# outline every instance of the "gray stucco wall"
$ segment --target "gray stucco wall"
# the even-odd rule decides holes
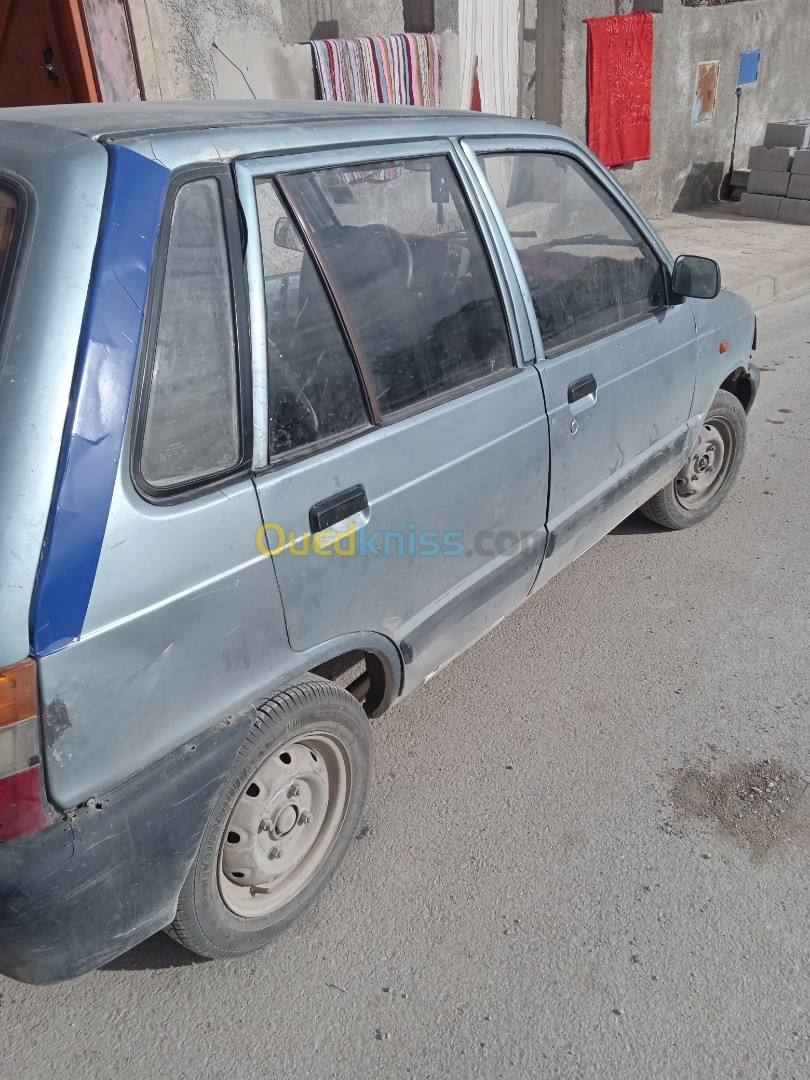
[[[375,34],[394,34],[403,32],[404,25],[402,0],[296,0],[283,0],[284,42],[288,44],[303,42],[316,38],[339,37],[345,38]]]
[[[703,8],[684,8],[679,0],[525,0],[522,85],[523,114],[549,120],[586,139],[586,17],[622,14],[641,9],[656,11],[653,87],[652,160],[617,170],[617,177],[648,213],[655,214],[697,205],[717,197],[720,183],[729,165],[734,129],[736,80],[740,51],[760,47],[763,57],[759,84],[742,93],[736,164],[745,166],[749,147],[761,141],[767,121],[810,115],[810,0],[750,0]],[[401,0],[192,0],[129,0],[135,40],[147,98],[202,98],[249,94],[238,73],[211,45],[214,40],[249,74],[259,96],[310,97],[315,94],[309,53],[289,46],[316,37],[402,32],[404,24]],[[721,63],[715,118],[704,124],[692,124],[697,63],[716,60]],[[458,27],[458,0],[434,0],[438,31]],[[457,58],[447,53],[447,84],[456,82]],[[446,104],[456,103],[447,91]]]
[[[742,91],[736,158],[737,167],[746,166],[749,146],[762,142],[767,121],[810,116],[810,5],[807,0],[746,0],[717,7],[684,8],[679,0],[564,0],[541,0],[537,31],[549,37],[549,26],[541,27],[544,6],[560,8],[561,112],[555,119],[538,91],[538,116],[555,122],[584,139],[586,135],[586,29],[583,18],[627,13],[640,8],[663,11],[654,15],[655,35],[652,128],[652,160],[616,170],[616,176],[647,213],[655,214],[695,206],[717,198],[720,183],[729,166],[734,130],[739,53],[750,48],[763,50],[759,83]],[[721,62],[715,115],[711,121],[697,125],[692,122],[697,64],[703,61]]]
[[[287,45],[330,36],[348,37],[369,34],[402,33],[404,24],[402,0],[216,0],[129,0],[133,31],[147,99],[166,99],[211,98],[217,95],[216,54],[211,45],[240,38],[247,41],[254,37]],[[275,97],[299,97],[297,80],[293,80],[288,90],[282,85]]]
[[[537,76],[536,35],[536,28],[538,12],[538,0],[525,0],[522,49],[522,116],[527,117],[534,117],[536,109],[536,82]],[[541,5],[544,0],[539,0]]]
[[[295,49],[296,44],[315,38],[401,33],[404,28],[403,0],[217,0],[129,0],[133,31],[147,100],[251,96],[251,90],[259,97],[286,98],[311,98],[316,93],[309,50]],[[449,32],[458,30],[459,0],[434,0],[436,30],[442,35],[443,79],[443,105],[460,108],[458,38]],[[521,101],[524,116],[531,116],[535,109],[535,45],[537,0],[525,0]]]

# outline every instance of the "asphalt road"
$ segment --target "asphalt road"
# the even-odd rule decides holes
[[[406,1077],[723,1078],[805,1080],[810,1074],[810,789],[810,631],[807,558],[810,553],[810,299],[769,307],[760,317],[762,389],[750,421],[749,451],[735,493],[709,522],[687,533],[669,534],[633,517],[407,702],[376,723],[376,778],[364,832],[318,907],[270,950],[231,962],[194,963],[161,934],[101,971],[55,988],[32,988],[0,979],[0,1073],[11,1080],[95,1078],[327,1078]]]

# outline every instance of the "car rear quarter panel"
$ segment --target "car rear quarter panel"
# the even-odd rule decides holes
[[[71,133],[27,124],[0,122],[0,169],[26,179],[34,194],[27,225],[31,227],[16,270],[14,302],[6,313],[0,345],[4,357],[0,371],[0,605],[0,667],[16,662],[29,653],[29,611],[50,509],[101,216],[107,175],[107,154],[100,145]]]

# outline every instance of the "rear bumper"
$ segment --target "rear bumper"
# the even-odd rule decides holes
[[[51,826],[28,837],[0,844],[0,974],[26,982],[44,984],[70,979],[97,968],[169,924],[174,917],[179,892],[196,855],[201,836],[238,751],[254,719],[252,707],[207,732],[109,793],[67,814]]]

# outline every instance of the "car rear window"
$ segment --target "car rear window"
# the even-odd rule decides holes
[[[6,270],[13,247],[16,234],[19,207],[17,195],[0,183],[0,286],[5,287]]]
[[[18,205],[17,197],[9,190],[0,187],[0,275],[4,270],[8,254],[14,234]]]
[[[14,256],[18,246],[18,237],[23,214],[18,195],[3,183],[0,177],[0,329],[2,328],[8,290],[9,280],[13,270]],[[0,349],[0,371],[4,364],[6,349]]]

